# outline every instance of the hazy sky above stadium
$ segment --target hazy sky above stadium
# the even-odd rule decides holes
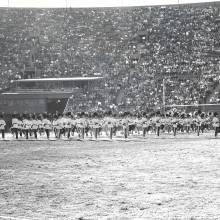
[[[0,0],[0,7],[53,7],[108,7],[129,6],[137,6],[152,5],[156,5],[177,4],[191,3],[206,2],[213,2],[213,0]]]

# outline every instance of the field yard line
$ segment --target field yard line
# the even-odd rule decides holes
[[[31,220],[29,219],[16,217],[4,216],[0,216],[0,218],[5,219],[19,220]]]

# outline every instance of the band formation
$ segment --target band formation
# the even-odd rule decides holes
[[[122,137],[126,139],[130,136],[134,135],[142,137],[152,134],[159,136],[164,133],[175,136],[179,134],[194,134],[198,136],[206,132],[214,133],[213,134],[216,138],[220,129],[220,125],[217,113],[206,113],[199,111],[187,113],[178,111],[174,109],[166,112],[165,114],[161,114],[159,111],[154,113],[148,114],[144,112],[140,114],[134,114],[127,112],[112,113],[111,111],[105,112],[97,112],[89,113],[81,112],[76,114],[76,115],[69,112],[65,114],[46,114],[48,113],[40,114],[13,114],[12,116],[9,133],[11,133],[12,139],[20,139],[24,140],[33,139],[40,139],[43,135],[48,139],[50,139],[52,135],[56,139],[76,137],[80,140],[85,139],[88,137],[96,139],[103,136],[113,140],[116,137]],[[5,140],[6,128],[6,124],[3,113],[0,116],[0,125],[1,139]]]

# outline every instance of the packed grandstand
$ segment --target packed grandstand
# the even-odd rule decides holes
[[[7,90],[15,79],[27,78],[32,77],[25,74],[26,69],[31,68],[35,69],[35,77],[63,77],[86,76],[102,76],[106,79],[100,87],[104,92],[92,94],[88,92],[76,95],[86,101],[96,100],[96,105],[101,103],[102,107],[131,105],[136,109],[149,108],[161,105],[163,97],[163,82],[165,78],[166,92],[166,105],[181,104],[220,103],[219,84],[220,76],[219,72],[220,68],[219,61],[220,57],[219,48],[220,17],[219,12],[220,4],[207,4],[143,7],[118,8],[62,9],[21,9],[15,8],[11,9],[5,8],[0,8],[0,45],[1,51],[0,55],[1,77],[0,87],[1,91]]]

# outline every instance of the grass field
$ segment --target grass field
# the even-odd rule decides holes
[[[187,219],[191,220],[204,219],[220,219],[220,139],[214,139],[205,137],[188,139],[180,138],[150,138],[133,141],[69,141],[0,141],[0,219],[10,219],[14,220],[29,219],[37,219],[41,220],[52,219],[124,219],[175,219]]]

